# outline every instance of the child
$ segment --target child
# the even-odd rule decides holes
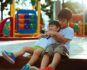
[[[62,29],[58,32],[50,31],[47,32],[47,35],[51,35],[53,38],[54,39],[58,42],[64,44],[64,45],[53,44],[48,47],[47,48],[45,51],[41,64],[40,70],[55,70],[56,66],[58,65],[62,58],[62,56],[66,56],[70,54],[69,53],[68,51],[70,46],[70,42],[72,39],[74,35],[74,33],[73,29],[68,26],[68,22],[71,20],[72,16],[72,14],[70,10],[68,9],[62,9],[59,14],[58,17],[61,28]],[[52,62],[48,65],[51,55],[53,58]]]
[[[28,52],[32,54],[33,53],[32,57],[31,58],[27,64],[23,66],[21,70],[29,70],[30,69],[30,65],[32,65],[37,61],[40,56],[42,52],[42,50],[43,52],[45,48],[49,45],[54,43],[58,43],[49,35],[50,36],[46,36],[47,34],[46,33],[41,35],[42,38],[38,40],[36,44],[32,47],[24,47],[22,50],[15,54],[7,52],[7,51],[2,52],[3,57],[10,62],[14,64],[15,62],[16,57],[21,56],[26,52]],[[52,21],[49,23],[48,30],[48,31],[52,31],[56,32],[60,29],[60,25],[59,25],[58,21]]]

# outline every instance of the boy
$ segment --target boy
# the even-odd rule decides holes
[[[43,52],[45,48],[49,45],[54,43],[58,43],[49,35],[50,36],[45,36],[47,35],[47,31],[46,33],[41,35],[40,37],[42,37],[42,38],[38,40],[36,44],[32,47],[24,47],[22,50],[15,54],[7,52],[7,51],[2,52],[3,57],[11,63],[13,63],[14,65],[16,57],[21,56],[26,52],[28,52],[32,54],[33,53],[32,57],[31,58],[27,64],[23,66],[21,70],[30,70],[30,68],[31,70],[30,65],[32,65],[37,61],[40,56],[42,52],[42,50]],[[49,23],[48,30],[48,31],[52,31],[55,32],[59,31],[60,27],[60,26],[58,21],[52,21]]]
[[[56,41],[63,44],[64,45],[53,44],[51,45],[46,49],[41,63],[40,70],[55,70],[56,66],[58,65],[61,60],[62,56],[66,56],[70,54],[69,53],[68,51],[70,46],[70,42],[72,39],[74,35],[74,33],[73,29],[68,26],[68,22],[71,20],[72,16],[72,14],[70,10],[68,9],[62,9],[59,14],[58,17],[61,28],[62,29],[58,32],[49,31],[48,30],[47,35],[51,35]],[[52,62],[48,65],[51,55],[53,58]]]

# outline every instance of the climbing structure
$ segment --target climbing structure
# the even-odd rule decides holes
[[[22,40],[27,39],[37,39],[35,38],[39,35],[37,34],[40,34],[40,1],[35,1],[33,5],[32,2],[34,1],[31,0],[32,8],[33,9],[18,9],[16,12],[15,3],[16,3],[15,0],[13,0],[11,5],[11,9],[10,12],[11,16],[13,19],[13,21],[9,24],[11,24],[10,27],[11,33],[10,31],[11,36],[5,37],[0,37],[1,41],[3,39],[10,39],[8,40],[12,39],[10,40],[15,39],[24,39]],[[37,10],[35,10],[35,6],[37,5]]]

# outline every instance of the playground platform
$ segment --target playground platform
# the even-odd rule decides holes
[[[69,51],[70,53],[70,54],[69,58],[71,59],[63,59],[59,65],[60,66],[57,66],[56,70],[87,70],[87,37],[74,37],[71,43],[71,46]],[[11,64],[5,60],[3,58],[1,52],[2,51],[6,50],[14,53],[20,50],[25,46],[33,45],[32,44],[33,42],[33,44],[38,40],[23,40],[19,41],[18,40],[14,41],[0,41],[0,70],[20,70],[21,67],[26,63],[27,63],[27,61],[31,58],[26,56],[28,56],[28,53],[27,53],[22,57],[17,58],[16,63],[15,64]],[[38,68],[39,66],[41,61],[41,57],[40,60],[35,64]]]

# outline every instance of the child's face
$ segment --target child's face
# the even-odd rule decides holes
[[[56,26],[56,25],[48,25],[48,31],[57,31],[61,28]]]
[[[63,28],[64,28],[68,26],[68,22],[67,19],[59,19],[59,23],[62,29]]]

